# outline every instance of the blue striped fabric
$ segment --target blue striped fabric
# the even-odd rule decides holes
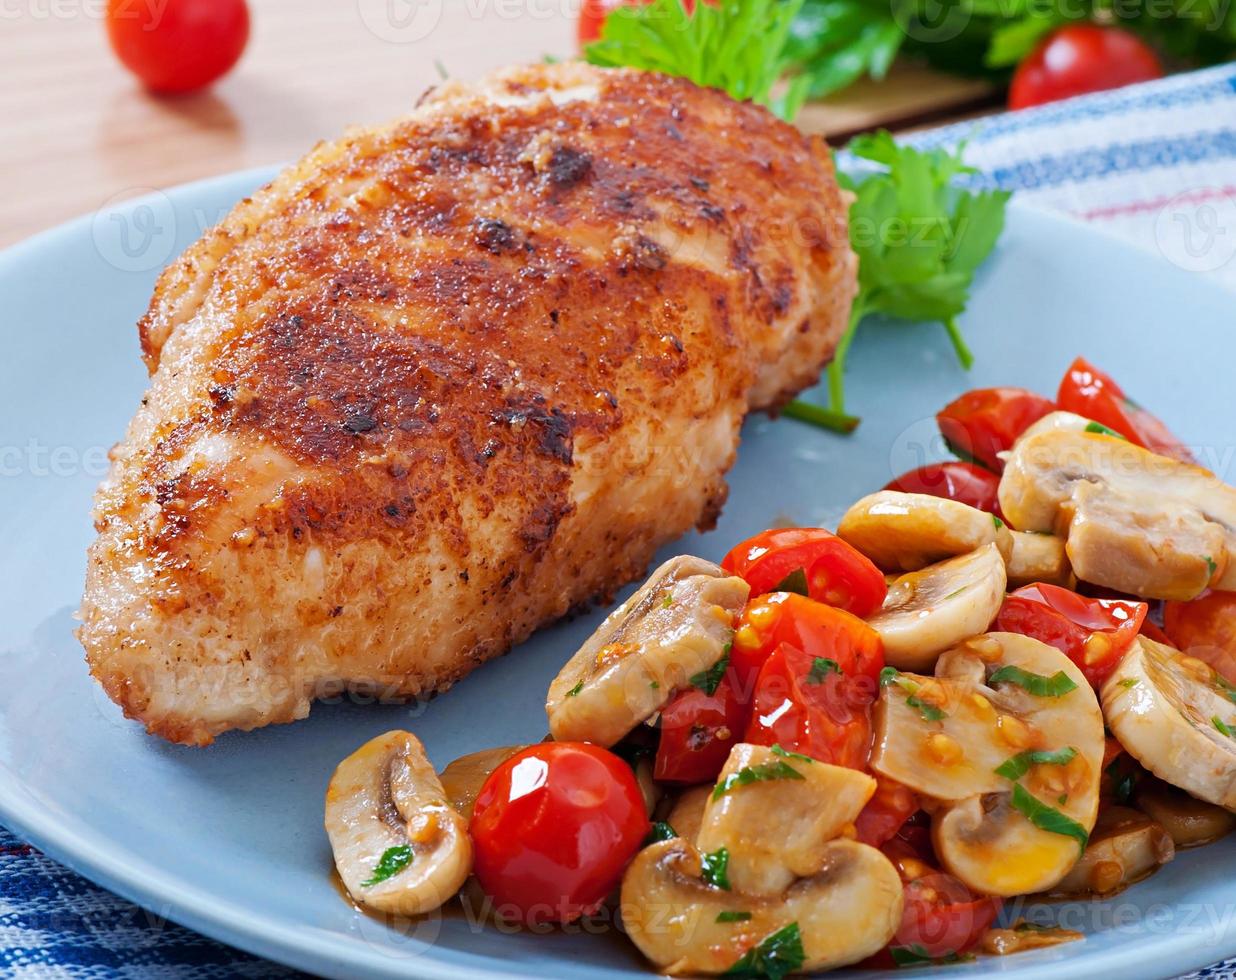
[[[1236,68],[1227,66],[1126,89],[917,134],[913,139],[923,145],[944,145],[968,140],[967,159],[980,168],[979,182],[1013,189],[1024,202],[1096,222],[1178,263],[1236,288]],[[21,978],[65,978],[92,980],[121,975],[132,980],[213,980],[228,977],[295,977],[295,973],[206,939],[103,891],[37,852],[0,828],[0,975]],[[1236,961],[1216,965],[1190,977],[1236,978]],[[1172,238],[1182,228],[1195,230],[1202,238]]]

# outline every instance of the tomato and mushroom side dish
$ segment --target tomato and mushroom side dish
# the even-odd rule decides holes
[[[1084,938],[1079,933],[1000,917],[1009,898],[1108,896],[1152,874],[1180,849],[1217,840],[1236,825],[1236,490],[1193,462],[1188,448],[1099,369],[1079,358],[1069,367],[1054,400],[1012,387],[969,392],[940,411],[940,431],[963,460],[924,467],[853,503],[835,529],[777,527],[735,545],[718,564],[690,555],[670,559],[612,613],[560,670],[547,691],[548,739],[475,753],[435,773],[415,735],[393,731],[366,744],[338,767],[327,792],[326,823],[340,878],[356,903],[385,912],[416,915],[451,901],[471,875],[501,918],[531,926],[571,922],[609,907],[652,968],[668,974],[784,977],[850,965],[901,966],[1015,952]]]

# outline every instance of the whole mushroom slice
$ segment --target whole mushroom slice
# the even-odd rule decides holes
[[[1012,546],[1007,565],[1007,583],[1010,590],[1034,583],[1046,583],[1072,589],[1076,586],[1076,579],[1066,553],[1065,541],[1061,538],[1048,533],[1011,531]]]
[[[1161,779],[1207,802],[1236,810],[1236,708],[1236,690],[1204,662],[1142,636],[1135,639],[1129,651],[1104,684],[1101,693],[1104,716],[1113,735],[1138,762]]]
[[[907,572],[996,543],[1001,555],[1007,556],[1011,549],[1011,538],[1003,523],[992,515],[957,501],[921,494],[885,490],[863,497],[847,511],[838,526],[837,534],[886,572]]]
[[[891,582],[882,610],[866,620],[878,632],[883,642],[886,662],[899,669],[919,671],[931,669],[940,653],[965,639],[987,631],[1004,601],[1006,582],[1005,563],[996,545],[992,543],[967,554],[902,575]]]
[[[675,690],[722,659],[732,639],[734,622],[747,600],[750,588],[742,579],[728,575],[718,566],[693,556],[678,556],[661,565],[635,594],[615,610],[567,663],[550,685],[546,707],[552,737],[559,741],[587,741],[610,747],[666,705]]]
[[[1205,469],[1152,453],[1112,435],[1055,428],[1019,442],[1009,455],[999,488],[1000,508],[1017,530],[1055,532],[1066,539],[1067,556],[1078,579],[1147,598],[1190,600],[1207,588],[1236,589],[1236,490]]]
[[[822,867],[827,844],[853,823],[876,789],[875,779],[863,773],[759,745],[740,743],[733,747],[714,789],[709,793],[695,841],[701,853],[715,853],[724,848],[728,856],[728,878],[735,890],[750,895],[774,895],[783,891],[797,878],[813,875]]]
[[[700,852],[687,841],[677,837],[644,848],[627,868],[620,893],[624,925],[632,941],[660,971],[675,975],[718,975],[730,971],[774,937],[799,939],[803,958],[789,972],[818,972],[857,962],[885,947],[901,921],[903,902],[902,880],[888,859],[876,849],[850,840],[833,840],[822,849],[823,864],[815,875],[797,880],[777,896],[756,897],[715,887],[702,881]]]
[[[933,842],[945,868],[977,892],[1007,896],[1046,890],[1058,883],[1078,859],[1096,819],[1104,744],[1103,722],[1095,694],[1079,670],[1061,651],[1019,634],[994,632],[975,637],[940,655],[933,677],[900,672],[887,674],[875,712],[876,730],[871,769],[920,793],[933,815]]]
[[[472,870],[472,849],[465,820],[452,805],[419,740],[407,731],[392,731],[372,739],[339,764],[328,785],[325,802],[325,824],[338,873],[353,900],[379,911],[410,916],[436,909],[455,895]]]
[[[477,795],[490,774],[505,761],[529,746],[525,745],[514,745],[486,749],[457,758],[447,765],[439,776],[447,799],[465,820],[470,820]]]
[[[1080,860],[1052,890],[1052,897],[1073,898],[1112,895],[1149,876],[1174,857],[1175,847],[1171,837],[1165,829],[1145,814],[1127,807],[1111,806],[1101,811],[1085,851]]]
[[[1236,829],[1236,814],[1220,806],[1196,799],[1183,791],[1147,774],[1137,784],[1136,807],[1167,830],[1177,850],[1211,843]]]

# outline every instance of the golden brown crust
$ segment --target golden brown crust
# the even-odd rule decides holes
[[[451,83],[433,91],[411,117],[321,146],[248,200],[166,271],[139,330],[153,385],[100,492],[81,634],[94,673],[127,712],[172,740],[204,743],[220,731],[301,717],[322,683],[378,682],[393,697],[437,690],[563,612],[640,574],[657,546],[719,513],[740,420],[749,407],[771,407],[816,378],[844,325],[855,284],[842,204],[826,148],[754,107],[664,76],[570,65],[513,68],[472,87]],[[279,690],[237,700],[271,678]]]

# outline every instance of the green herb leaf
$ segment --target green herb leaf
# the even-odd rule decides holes
[[[723,678],[730,662],[730,648],[727,644],[720,659],[709,668],[693,675],[689,679],[690,684],[710,696],[714,694]]]
[[[997,530],[1005,526],[1003,521],[996,515],[992,515],[992,520],[994,526]]]
[[[1123,770],[1121,757],[1117,756],[1104,770],[1105,774],[1113,781],[1113,797],[1119,804],[1127,804],[1132,797],[1137,781],[1137,770],[1133,769],[1127,771]]]
[[[668,822],[662,821],[657,821],[653,823],[648,834],[643,841],[642,846],[647,846],[654,843],[671,839],[678,836],[675,830]]]
[[[806,678],[807,682],[813,684],[823,683],[829,673],[843,674],[838,662],[830,658],[814,657],[812,666]]]
[[[806,82],[806,98],[818,99],[848,86],[865,75],[877,80],[884,77],[907,37],[887,8],[857,0],[806,0],[791,28],[789,54]]]
[[[909,946],[897,946],[889,948],[889,952],[896,966],[901,968],[924,965],[930,965],[947,964],[963,962],[965,958],[955,952],[947,954],[941,957],[932,957],[921,944],[913,944]]]
[[[1224,722],[1217,716],[1212,716],[1212,723],[1216,730],[1225,736],[1231,738],[1236,737],[1231,727]]]
[[[671,592],[666,592],[662,600],[661,604],[663,608],[670,608],[673,604],[673,596]]]
[[[412,862],[413,852],[410,845],[401,845],[387,848],[381,856],[370,877],[361,883],[361,887],[370,887],[385,881],[404,870]]]
[[[1017,783],[1013,788],[1011,805],[1026,817],[1034,826],[1043,831],[1073,838],[1077,841],[1081,850],[1085,849],[1089,836],[1085,828],[1080,824],[1053,807],[1040,801],[1026,790],[1021,784]]]
[[[716,915],[715,922],[720,923],[743,922],[748,921],[753,917],[749,911],[723,910]]]
[[[1060,697],[1076,689],[1078,685],[1062,670],[1049,677],[1028,671],[1013,665],[1005,665],[993,672],[988,679],[988,684],[992,685],[1005,682],[1015,684],[1023,688],[1033,695],[1041,697]]]
[[[1072,747],[1066,747],[1055,751],[1039,750],[1026,750],[1011,757],[994,770],[996,774],[1014,782],[1020,779],[1035,765],[1066,765],[1076,757],[1078,751]]]
[[[879,674],[879,686],[886,687],[890,684],[896,682],[899,676],[899,672],[896,668],[890,667],[884,667]]]
[[[654,680],[649,682],[649,687],[654,690],[658,690],[660,686],[658,681]]]
[[[1011,22],[998,22],[992,32],[984,58],[984,65],[989,68],[1008,68],[1020,63],[1034,48],[1045,35],[1065,21],[1054,12],[1044,15],[1036,13]]]
[[[809,756],[784,749],[780,744],[774,744],[770,747],[772,753],[781,757],[789,759],[796,759],[813,765],[817,760]]]
[[[1139,679],[1132,677],[1122,678],[1119,684],[1126,689],[1131,689],[1139,683]]]
[[[1089,421],[1084,428],[1084,432],[1092,434],[1099,434],[1127,441],[1126,437],[1120,433],[1098,422]]]
[[[1203,557],[1208,567],[1209,575],[1213,577],[1218,567],[1216,563],[1211,556],[1208,555]]]
[[[801,968],[806,959],[797,922],[793,922],[767,936],[756,946],[749,950],[722,975],[739,978],[751,978],[764,977],[770,980],[780,980]]]
[[[789,592],[798,594],[805,597],[809,596],[809,589],[805,569],[798,568],[787,575],[772,591],[777,592]]]
[[[782,779],[801,780],[806,778],[782,759],[772,762],[768,762],[742,768],[727,776],[714,787],[711,798],[715,800],[737,788],[756,782]]]
[[[716,851],[701,855],[701,877],[706,883],[727,891],[732,890],[728,877],[728,869],[729,853],[727,848],[722,847]]]
[[[581,692],[584,685],[584,681],[582,678],[572,689],[567,692],[566,697],[572,697],[576,696]]]
[[[924,702],[915,695],[910,695],[906,700],[907,705],[918,710],[921,718],[928,721],[941,721],[948,717],[947,713],[935,706],[928,703]]]

